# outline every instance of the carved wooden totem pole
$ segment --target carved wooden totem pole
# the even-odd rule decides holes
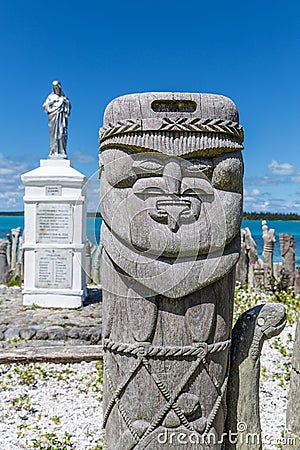
[[[105,111],[104,124],[100,132],[101,151],[100,160],[103,259],[102,266],[103,294],[103,330],[105,357],[104,392],[104,422],[106,446],[109,450],[206,449],[219,449],[226,413],[226,394],[235,277],[235,267],[240,253],[240,227],[242,215],[243,132],[234,103],[226,97],[211,94],[167,93],[143,93],[123,96],[112,101]]]
[[[275,229],[269,229],[266,221],[264,219],[262,222],[262,226],[264,245],[262,257],[263,257],[264,277],[264,288],[270,290],[274,286],[273,263],[273,256],[274,246],[276,241],[275,236]]]
[[[279,237],[280,243],[280,249],[282,257],[282,264],[281,277],[280,284],[282,289],[286,289],[294,286],[295,276],[295,258],[294,239],[294,235],[282,233]]]

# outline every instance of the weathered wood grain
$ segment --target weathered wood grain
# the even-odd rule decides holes
[[[0,353],[0,364],[40,362],[69,363],[72,363],[84,361],[93,361],[102,359],[103,355],[103,349],[101,345],[82,345],[78,346],[55,346],[33,347],[9,349],[3,349]]]
[[[125,96],[113,100],[106,109],[103,127],[100,132],[101,148],[101,211],[103,219],[101,237],[103,248],[102,266],[104,361],[104,423],[106,443],[108,450],[174,450],[195,448],[195,440],[213,439],[214,443],[208,449],[219,450],[226,412],[226,389],[229,372],[228,365],[235,280],[235,267],[240,253],[240,227],[242,215],[243,163],[241,153],[244,132],[238,122],[238,112],[232,100],[219,95],[191,93],[145,93]],[[184,444],[179,442],[183,432],[186,439]]]

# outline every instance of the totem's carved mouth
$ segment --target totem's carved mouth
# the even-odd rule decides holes
[[[156,205],[157,209],[163,209],[166,207],[182,207],[185,211],[187,207],[189,211],[191,206],[191,200],[181,199],[179,200],[157,200]]]
[[[186,223],[193,222],[198,219],[200,213],[201,207],[201,201],[198,199],[192,201],[188,199],[171,199],[161,200],[161,199],[156,201],[156,206],[153,210],[149,211],[149,214],[152,219],[158,222],[165,223],[172,232],[176,232],[179,228],[182,223]]]

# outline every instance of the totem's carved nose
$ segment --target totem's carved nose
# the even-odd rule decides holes
[[[157,209],[158,213],[162,215],[162,217],[166,218],[169,229],[174,232],[178,230],[180,222],[181,217],[185,215],[190,215],[190,211],[191,205],[189,201],[181,200],[165,200],[167,201],[162,200],[158,200],[156,204]]]
[[[165,166],[163,173],[163,178],[165,182],[165,187],[166,193],[171,194],[180,194],[182,179],[182,174],[180,164],[176,161],[173,160],[168,162]]]
[[[155,210],[150,211],[150,215],[155,221],[166,223],[172,232],[176,232],[178,229],[181,223],[193,220],[199,216],[200,210],[200,201],[197,210],[195,212],[190,200],[184,199],[167,199],[165,200],[157,200]]]

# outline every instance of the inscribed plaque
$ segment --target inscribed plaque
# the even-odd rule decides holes
[[[62,186],[58,185],[54,185],[50,186],[45,186],[45,192],[46,196],[61,196],[62,194]]]
[[[57,204],[39,203],[37,206],[37,243],[72,243],[73,233],[73,227],[72,206],[69,204]]]
[[[36,251],[36,259],[35,282],[35,286],[38,288],[54,288],[67,289],[71,288],[72,278],[72,250],[68,249],[40,249]]]

